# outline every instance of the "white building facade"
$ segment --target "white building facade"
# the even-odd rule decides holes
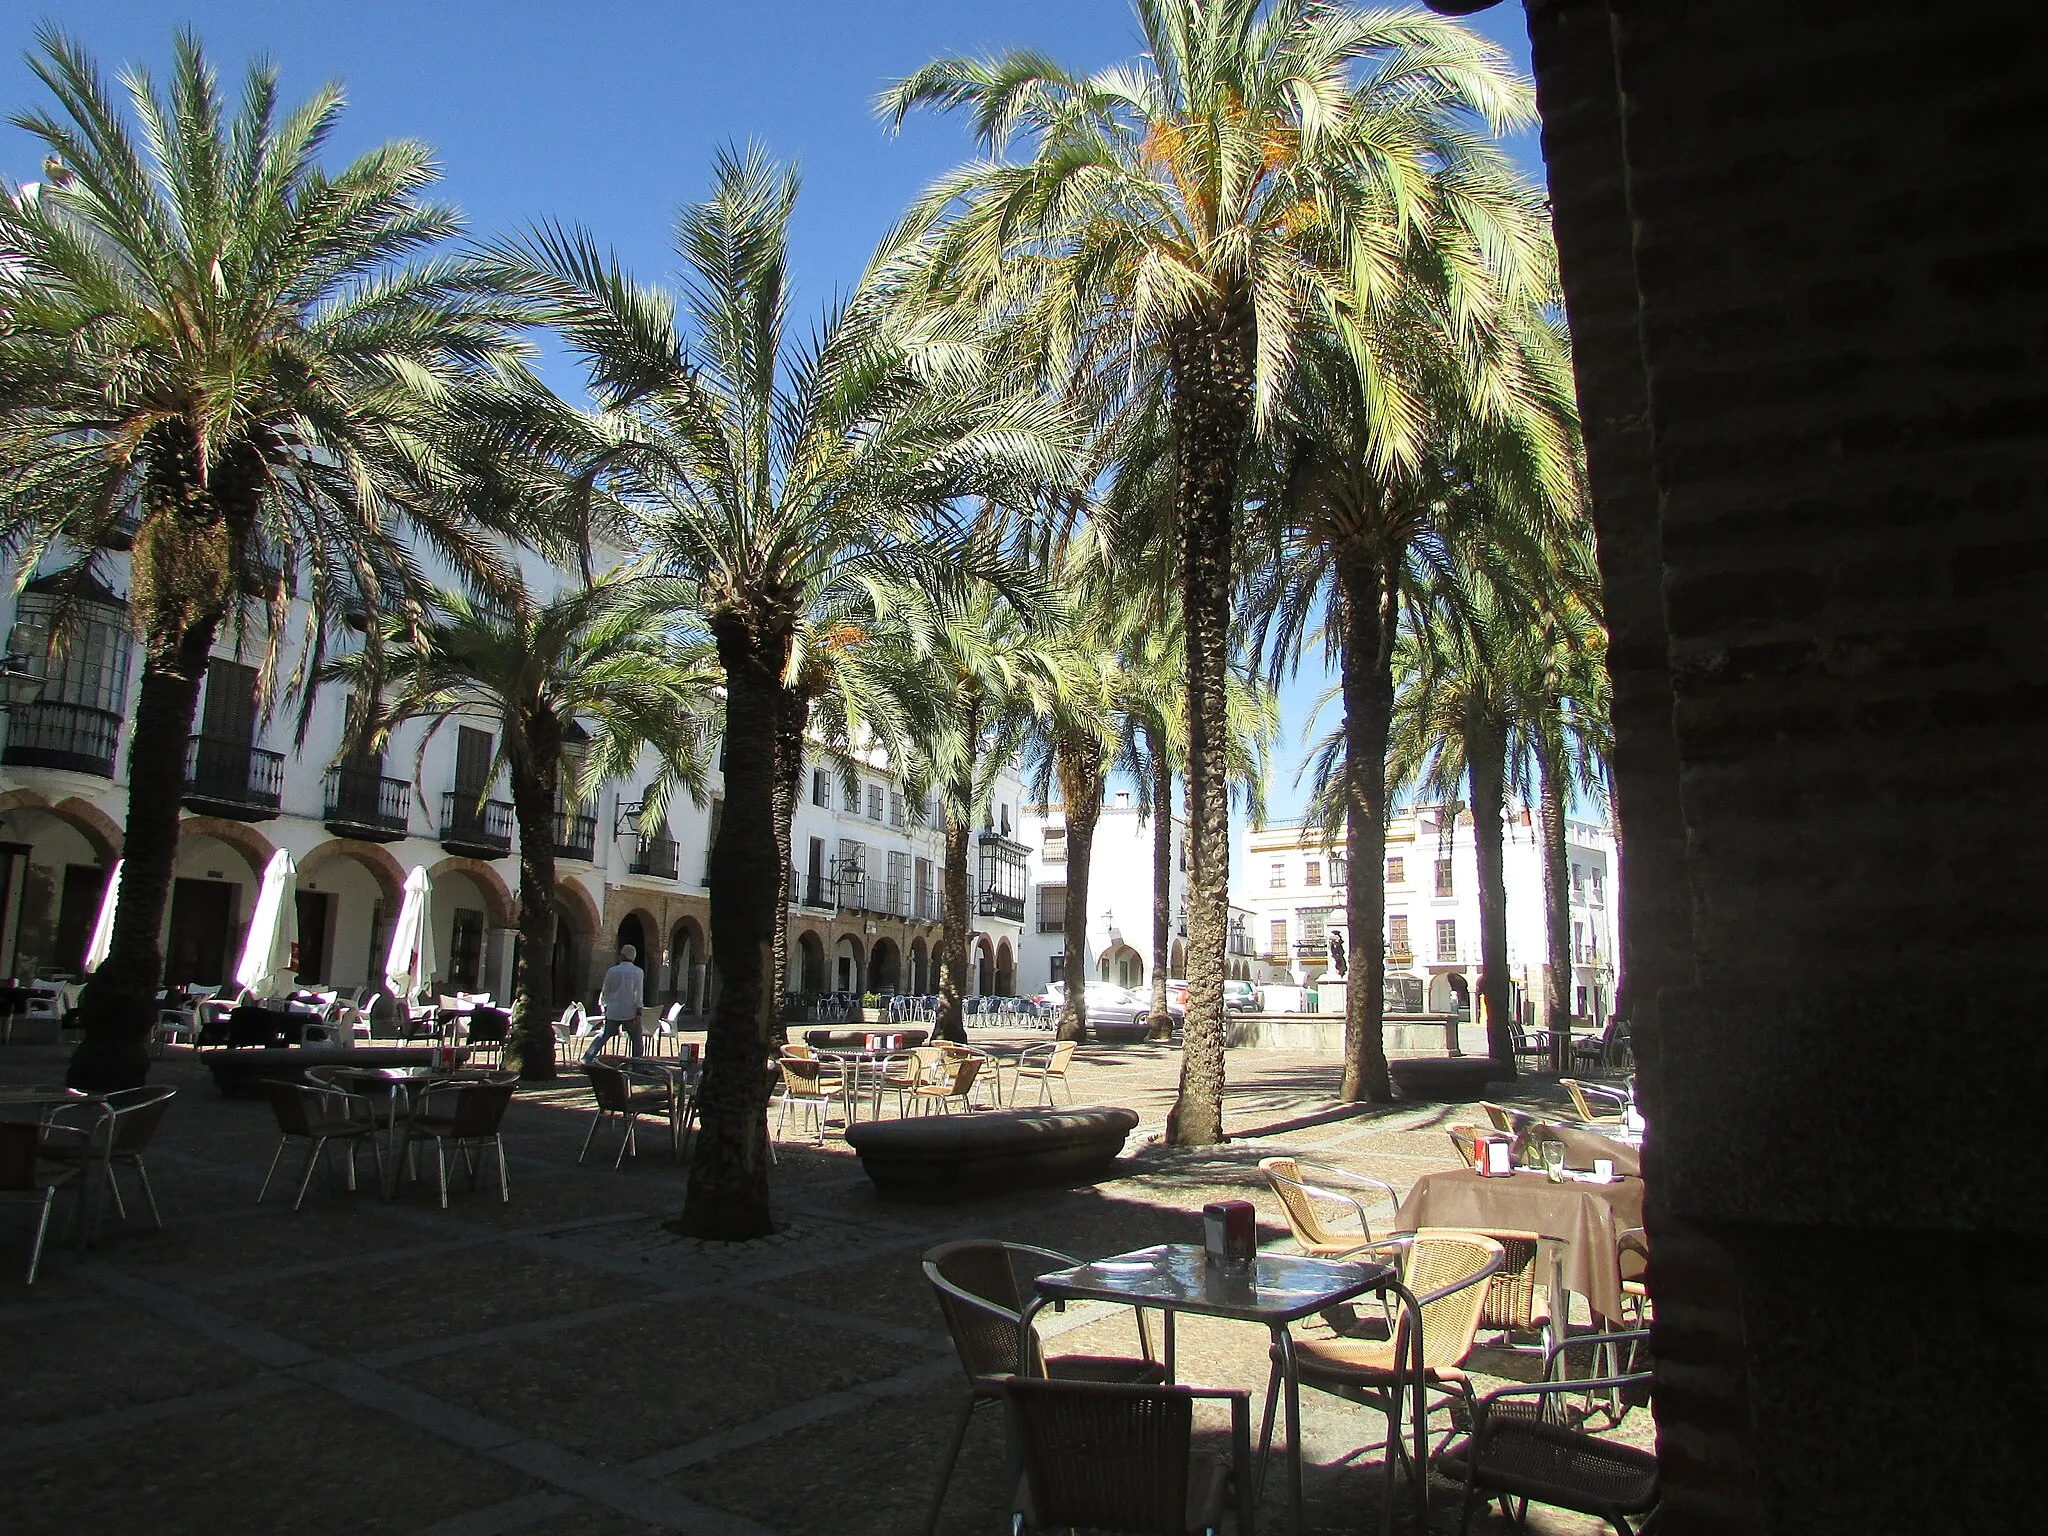
[[[1082,964],[1089,979],[1141,990],[1150,987],[1153,972],[1154,830],[1152,818],[1139,810],[1130,791],[1120,789],[1107,796],[1095,831],[1090,870],[1086,957]],[[1033,995],[1068,976],[1064,929],[1068,887],[1067,828],[1063,806],[1026,805],[1021,816],[1022,839],[1029,851],[1028,875],[1034,904],[1022,947],[1021,989]],[[1172,826],[1173,863],[1169,873],[1170,931],[1167,965],[1169,978],[1185,976],[1186,922],[1185,886],[1187,849],[1184,824],[1176,817]]]
[[[1477,991],[1480,949],[1477,855],[1470,812],[1423,805],[1409,808],[1389,819],[1385,866],[1377,872],[1386,890],[1387,1010],[1445,1012],[1455,1005],[1469,1009]],[[1342,837],[1326,845],[1319,828],[1277,824],[1248,831],[1241,867],[1257,982],[1304,986],[1332,973],[1337,947],[1349,965],[1350,939],[1345,908],[1349,880],[1357,877]],[[1613,836],[1606,827],[1571,819],[1567,824],[1572,964],[1571,999],[1575,1016],[1604,1020],[1614,996],[1619,915]],[[1541,848],[1532,813],[1520,806],[1510,808],[1504,847],[1508,965],[1518,1016],[1526,1018],[1541,1005],[1547,972]]]
[[[402,723],[379,759],[344,754],[351,701],[338,685],[320,690],[302,737],[288,700],[265,710],[257,689],[264,639],[259,608],[240,644],[228,625],[214,650],[187,750],[180,845],[162,938],[167,983],[217,984],[232,974],[265,864],[282,847],[297,863],[300,979],[342,988],[378,983],[407,871],[423,866],[431,876],[439,974],[425,989],[510,995],[515,957],[519,839],[492,719]],[[75,974],[124,835],[130,733],[142,669],[125,602],[125,557],[103,558],[106,583],[67,584],[54,566],[0,608],[9,651],[43,678],[39,696],[0,718],[0,975]],[[943,843],[931,821],[907,815],[900,782],[880,759],[854,764],[860,795],[846,800],[839,757],[814,746],[793,831],[789,990],[932,990]],[[632,943],[648,976],[648,1003],[702,1015],[711,1007],[707,858],[723,807],[722,778],[714,770],[703,804],[674,797],[663,825],[643,833],[638,814],[656,767],[650,754],[632,779],[605,783],[588,804],[561,803],[554,823],[557,872],[556,1005],[589,998],[615,947]],[[1027,903],[1025,850],[1013,835],[1021,795],[1014,774],[1001,782],[970,876],[976,911],[970,951],[972,991],[1011,990]],[[544,593],[561,577],[527,556],[527,581]],[[292,603],[285,633],[300,634],[305,611]],[[62,608],[70,614],[58,644],[49,643]]]

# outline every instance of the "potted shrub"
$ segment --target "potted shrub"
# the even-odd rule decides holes
[[[861,1004],[861,1016],[864,1023],[876,1024],[888,1022],[887,1009],[883,1006],[881,997],[872,991],[862,995]]]

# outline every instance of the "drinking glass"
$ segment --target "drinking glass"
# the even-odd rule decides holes
[[[1556,1184],[1565,1182],[1564,1171],[1565,1146],[1561,1141],[1548,1140],[1541,1145],[1543,1164],[1549,1182]]]

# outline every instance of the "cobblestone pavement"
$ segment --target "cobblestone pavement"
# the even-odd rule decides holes
[[[154,1074],[181,1090],[147,1157],[167,1226],[154,1231],[134,1206],[86,1255],[54,1239],[37,1285],[22,1284],[25,1229],[12,1211],[0,1221],[0,1532],[37,1533],[431,1532],[451,1536],[503,1533],[890,1533],[919,1531],[964,1389],[918,1262],[922,1250],[954,1236],[1001,1236],[1091,1258],[1159,1241],[1199,1241],[1201,1204],[1231,1194],[1257,1201],[1268,1246],[1290,1249],[1278,1209],[1257,1178],[1257,1158],[1288,1150],[1406,1184],[1454,1160],[1442,1126],[1479,1116],[1468,1106],[1338,1107],[1335,1058],[1273,1051],[1231,1053],[1227,1145],[1198,1153],[1148,1145],[1172,1100],[1180,1059],[1170,1046],[1084,1047],[1072,1076],[1075,1101],[1131,1105],[1143,1121],[1116,1178],[941,1207],[879,1202],[833,1127],[823,1149],[785,1140],[775,1182],[778,1233],[754,1244],[704,1245],[662,1227],[681,1206],[685,1175],[653,1135],[615,1172],[609,1156],[575,1163],[592,1111],[580,1075],[519,1094],[506,1123],[512,1199],[457,1183],[443,1212],[429,1184],[406,1185],[392,1203],[315,1181],[298,1213],[277,1184],[260,1207],[253,1198],[277,1139],[267,1103],[222,1100],[194,1060],[174,1054]],[[1379,1505],[1381,1420],[1311,1391],[1303,1395],[1310,1526],[1317,1531],[1372,1529]],[[1006,1531],[1000,1423],[978,1413],[943,1509],[942,1532]],[[1187,1318],[1177,1334],[1180,1379],[1263,1391],[1266,1336],[1252,1327]],[[1127,1353],[1135,1342],[1129,1312],[1077,1307],[1049,1322],[1062,1350]],[[0,1046],[0,1085],[60,1080],[60,1047]],[[1482,1381],[1535,1374],[1529,1355],[1490,1349],[1473,1357]],[[1431,1527],[1456,1529],[1456,1489],[1437,1483]],[[1277,1479],[1269,1479],[1260,1530],[1286,1529]],[[1535,1530],[1593,1531],[1597,1524],[1537,1510]],[[1517,1102],[1559,1102],[1554,1083],[1523,1081]],[[1649,1419],[1637,1413],[1623,1431],[1646,1444]]]

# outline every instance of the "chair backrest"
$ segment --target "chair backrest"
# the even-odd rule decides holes
[[[1502,1106],[1489,1102],[1482,1101],[1480,1106],[1497,1131],[1513,1135],[1515,1128],[1510,1112]]]
[[[1188,1531],[1188,1493],[1194,1393],[1186,1387],[1060,1381],[1018,1378],[1005,1387],[1036,1528],[1075,1528],[1179,1536]]]
[[[503,1074],[479,1080],[433,1085],[422,1094],[420,1108],[425,1116],[447,1115],[450,1123],[447,1133],[458,1140],[496,1135],[516,1088],[516,1076]]]
[[[1537,1232],[1489,1229],[1479,1233],[1502,1245],[1502,1266],[1486,1284],[1479,1326],[1490,1329],[1527,1330],[1535,1324],[1535,1302],[1542,1237]],[[1552,1297],[1551,1307],[1560,1307],[1567,1298]]]
[[[1402,1277],[1407,1289],[1420,1301],[1424,1366],[1438,1368],[1458,1365],[1470,1352],[1489,1295],[1486,1280],[1498,1271],[1505,1255],[1501,1243],[1481,1234],[1462,1230],[1425,1228],[1418,1231],[1405,1250]],[[1404,1302],[1396,1336],[1405,1340],[1413,1321]]]
[[[1048,1075],[1065,1075],[1075,1053],[1076,1043],[1070,1039],[1054,1042],[1045,1070]]]
[[[502,1045],[505,1041],[509,1027],[509,1018],[498,1010],[481,1008],[470,1015],[467,1038],[472,1045]]]
[[[40,1132],[36,1123],[24,1122],[0,1123],[0,1192],[27,1192],[37,1188],[35,1173]]]
[[[597,1105],[602,1112],[623,1112],[628,1108],[629,1088],[625,1074],[617,1067],[595,1060],[582,1063],[588,1076]]]
[[[666,1009],[660,1019],[660,1023],[663,1028],[672,1031],[676,1029],[683,1015],[682,1003],[674,1002]]]
[[[1333,1230],[1323,1221],[1304,1175],[1302,1165],[1292,1157],[1272,1157],[1261,1160],[1259,1166],[1279,1200],[1296,1242],[1304,1246],[1336,1246],[1370,1241],[1370,1232],[1363,1230],[1357,1234]]]
[[[823,1085],[824,1063],[811,1056],[796,1056],[785,1054],[781,1062],[786,1091],[795,1097],[827,1097]]]
[[[785,1059],[802,1059],[806,1060],[815,1058],[815,1051],[810,1045],[802,1043],[787,1043],[781,1049],[781,1056]]]
[[[1025,1291],[1019,1280],[1019,1268],[1033,1275],[1071,1266],[1078,1261],[1055,1251],[993,1240],[973,1239],[942,1244],[926,1252],[922,1265],[945,1319],[963,1368],[970,1379],[979,1382],[1012,1374],[1016,1369],[1020,1321]]]
[[[1477,1127],[1467,1124],[1454,1124],[1446,1127],[1447,1134],[1457,1152],[1467,1167],[1475,1166],[1478,1160],[1477,1139],[1482,1133]]]
[[[1607,1100],[1596,1109],[1584,1085],[1574,1078],[1562,1078],[1559,1083],[1568,1092],[1579,1118],[1591,1124],[1603,1120],[1612,1122],[1621,1119],[1622,1106],[1612,1100]]]
[[[302,1083],[272,1079],[264,1082],[280,1133],[290,1136],[309,1136],[313,1134],[312,1125],[314,1110],[323,1096],[345,1097],[338,1088],[310,1087]]]
[[[105,1101],[113,1122],[111,1132],[111,1150],[117,1154],[133,1154],[145,1150],[177,1090],[173,1085],[144,1085],[136,1088],[116,1091],[107,1095]]]
[[[978,1056],[959,1056],[951,1061],[951,1081],[947,1093],[947,1097],[968,1095],[982,1065],[982,1058]]]

